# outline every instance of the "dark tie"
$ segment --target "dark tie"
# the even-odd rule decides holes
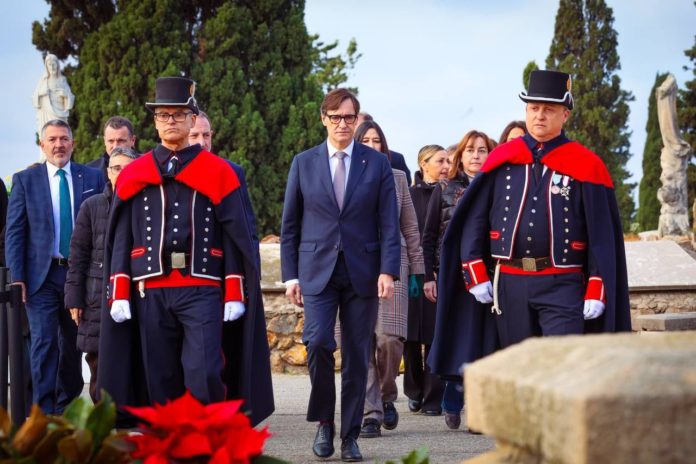
[[[335,153],[335,155],[338,159],[338,163],[335,172],[333,181],[333,185],[335,196],[339,209],[342,209],[344,197],[345,197],[345,187],[346,171],[345,162],[344,158],[348,155],[345,153],[340,151]]]
[[[543,175],[543,165],[541,162],[541,152],[543,149],[543,144],[537,144],[536,153],[534,157],[533,168],[533,172],[535,180],[538,185]]]
[[[69,255],[71,237],[73,228],[72,219],[72,213],[69,188],[65,171],[60,168],[57,172],[60,177],[59,190],[60,229],[59,247],[59,251],[62,256],[67,259]]]
[[[167,172],[168,176],[173,177],[176,175],[178,166],[178,158],[176,155],[172,154],[170,158],[168,163]]]

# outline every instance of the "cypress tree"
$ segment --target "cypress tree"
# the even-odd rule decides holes
[[[319,114],[319,107],[322,97],[320,85],[312,75],[312,44],[304,23],[304,2],[281,0],[261,0],[246,4],[230,1],[224,3],[218,10],[215,18],[208,20],[201,31],[198,63],[194,66],[192,76],[199,84],[199,103],[206,109],[214,129],[213,150],[218,154],[241,164],[246,170],[250,194],[262,233],[279,233],[283,199],[289,165],[294,154],[320,142],[324,136]]]
[[[658,73],[650,94],[648,106],[648,119],[646,125],[646,138],[642,162],[643,176],[640,182],[639,199],[639,207],[636,218],[641,231],[657,229],[661,205],[657,197],[657,191],[662,185],[660,180],[661,170],[660,159],[662,147],[663,147],[657,112],[657,104],[655,92],[667,76],[667,73]]]
[[[685,54],[690,61],[690,65],[693,75],[692,79],[685,83],[685,89],[680,91],[680,99],[678,111],[679,122],[682,130],[682,134],[687,142],[689,142],[692,148],[692,162],[689,163],[687,176],[689,207],[689,214],[692,227],[696,232],[696,219],[693,215],[694,212],[692,207],[696,202],[696,165],[693,161],[696,157],[696,37],[695,35],[694,45],[689,49],[685,50]]]
[[[613,13],[603,0],[560,0],[555,25],[555,33],[546,62],[547,69],[556,69],[570,74],[573,78],[573,93],[575,100],[575,107],[566,126],[567,136],[580,142],[599,155],[607,166],[613,180],[624,229],[629,230],[635,208],[631,194],[637,184],[625,182],[630,175],[625,167],[629,157],[629,132],[627,126],[629,111],[628,102],[634,98],[631,93],[621,89],[621,81],[616,72],[621,68],[617,48],[617,34],[613,27]]]

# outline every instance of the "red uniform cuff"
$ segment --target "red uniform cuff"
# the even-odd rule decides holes
[[[244,294],[244,276],[237,274],[230,274],[225,277],[225,302],[234,301],[245,301]]]
[[[123,274],[115,274],[110,277],[110,283],[112,287],[111,296],[109,300],[109,305],[114,300],[130,300],[130,276]]]
[[[593,276],[588,279],[586,291],[584,298],[586,300],[598,300],[606,303],[606,298],[605,291],[603,283],[602,278],[598,276]]]
[[[466,287],[467,290],[478,284],[490,281],[485,264],[482,259],[478,259],[462,263],[462,272]]]

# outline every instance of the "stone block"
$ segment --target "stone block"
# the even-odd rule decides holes
[[[272,291],[284,292],[285,288],[282,282],[281,276],[280,257],[280,245],[276,243],[262,243],[259,245],[261,262],[261,288],[265,291],[271,290]]]
[[[657,241],[625,242],[628,277],[629,291],[662,290],[673,290],[696,289],[696,260],[680,246],[672,240],[661,240]]]
[[[293,314],[289,314],[285,315],[278,315],[274,317],[267,321],[267,330],[279,334],[290,334],[294,332],[295,327],[297,323],[297,317]]]
[[[281,359],[291,365],[297,366],[301,366],[306,365],[306,361],[307,355],[305,346],[297,344],[288,349],[283,353],[281,355]]]
[[[534,338],[494,354],[467,366],[465,371],[467,423],[469,427],[495,437],[498,449],[494,453],[469,462],[574,463],[619,463],[692,462],[696,453],[696,352],[696,332],[667,332],[648,337],[626,334]]]
[[[682,313],[668,313],[648,315],[639,315],[635,318],[637,327],[633,326],[635,330],[650,331],[673,331],[696,330],[696,312],[686,312]]]

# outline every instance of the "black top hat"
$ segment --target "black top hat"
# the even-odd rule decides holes
[[[195,114],[199,114],[199,110],[194,96],[196,83],[191,79],[179,77],[162,77],[156,79],[155,94],[155,102],[146,102],[145,105],[150,111],[154,111],[154,107],[165,106],[175,107],[179,106],[186,107],[192,110]]]
[[[562,104],[572,111],[573,107],[573,98],[571,92],[571,87],[572,81],[570,75],[562,72],[546,70],[535,70],[530,73],[528,88],[528,93],[522,92],[518,95],[524,102],[540,102]]]

